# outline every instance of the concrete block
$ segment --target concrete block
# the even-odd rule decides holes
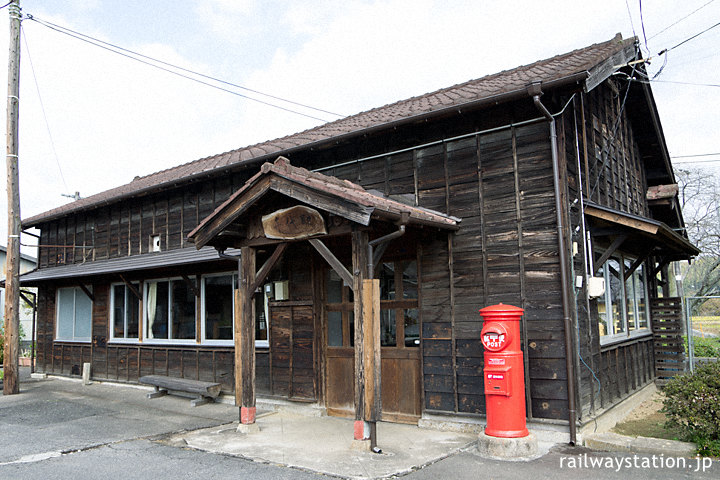
[[[257,423],[244,424],[240,423],[237,428],[237,433],[246,434],[251,434],[258,433],[260,432],[260,428]]]
[[[477,452],[482,456],[496,459],[517,460],[530,458],[538,454],[538,444],[537,439],[532,432],[527,436],[516,438],[503,438],[488,436],[482,431],[478,436]]]
[[[45,379],[47,378],[47,374],[45,373],[31,373],[31,379]]]
[[[83,363],[82,378],[84,386],[85,385],[89,385],[92,383],[90,379],[91,375],[91,363]]]
[[[366,452],[370,452],[371,450],[371,443],[370,439],[364,440],[362,440],[354,439],[351,444],[351,450],[358,451]]]

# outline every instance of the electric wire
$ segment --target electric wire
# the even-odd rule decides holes
[[[647,51],[649,51],[648,41],[645,28],[642,4],[642,0],[639,0],[639,11],[642,30],[644,42]]]
[[[220,83],[270,98],[312,110],[340,117],[344,117],[344,115],[290,100],[226,81],[218,78],[169,63],[119,46],[79,32],[36,17],[32,16],[33,20],[71,33],[87,39],[136,56],[179,70]]]
[[[45,108],[36,74],[32,60],[28,42],[25,33],[24,28],[21,28],[22,37],[25,45],[26,53],[32,74],[41,110],[47,131],[50,143],[62,182],[66,191],[69,191],[62,169],[56,149],[54,140],[52,135]]]
[[[715,156],[720,155],[720,151],[716,153],[708,153],[689,155],[681,155],[671,156],[671,158],[692,158],[696,157]]]
[[[710,4],[716,0],[711,0],[701,6],[673,23],[669,25],[650,37],[649,40],[651,40],[679,23],[705,7]]]
[[[658,53],[658,55],[661,55],[673,50],[686,43],[696,38],[714,28],[718,26],[720,26],[720,22],[717,23],[688,38],[684,40],[672,47],[668,49],[666,49]]]
[[[329,120],[278,105],[262,100],[219,86],[162,66],[158,64],[167,65],[177,70],[185,71],[218,82],[233,86],[237,88],[245,88],[189,70],[113,45],[73,31],[42,20],[30,14],[26,14],[25,18],[33,21],[45,27],[89,44],[138,62],[161,70],[166,72],[210,87],[271,107],[323,122],[328,122]],[[254,92],[297,105],[342,117],[342,115],[326,111],[269,95],[253,91]]]
[[[4,5],[0,7],[0,10],[5,8],[9,6],[9,5],[14,2],[12,1],[9,2]]]

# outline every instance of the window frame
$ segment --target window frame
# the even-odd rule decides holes
[[[148,344],[167,344],[190,345],[197,345],[198,334],[197,323],[197,297],[193,294],[194,301],[195,333],[194,338],[190,339],[160,338],[151,338],[148,334],[151,330],[148,321],[148,317],[147,313],[148,303],[147,299],[149,286],[153,283],[168,282],[168,338],[170,335],[173,321],[172,312],[173,300],[171,284],[176,281],[186,282],[182,277],[169,277],[165,278],[156,278],[148,279],[143,282],[143,306],[142,311],[143,339],[143,343]]]
[[[62,342],[92,343],[92,326],[94,303],[92,299],[88,297],[88,299],[90,303],[90,315],[88,320],[89,324],[89,329],[90,335],[87,337],[77,337],[75,333],[77,329],[77,309],[76,311],[77,297],[78,293],[87,297],[87,295],[82,288],[75,286],[68,287],[60,287],[56,289],[55,322],[55,342]],[[62,290],[73,290],[73,327],[72,325],[73,334],[72,338],[64,338],[60,337],[60,296]]]
[[[606,317],[613,314],[613,305],[619,306],[622,317],[623,331],[616,333],[614,329],[615,320],[614,315],[607,319],[608,328],[613,327],[613,333],[609,332],[604,335],[600,334],[600,313],[598,307],[598,332],[601,346],[617,343],[652,334],[650,327],[649,292],[647,281],[647,275],[646,264],[641,264],[625,281],[626,262],[632,265],[636,259],[631,256],[621,253],[617,253],[610,256],[602,266],[603,276],[605,283],[605,289],[604,296]],[[612,274],[608,265],[612,261],[616,261],[620,268],[620,292],[621,298],[612,298],[611,279]],[[648,325],[639,328],[640,310],[638,291],[636,284],[638,271],[645,273],[640,278],[644,280],[642,286],[645,300],[644,311],[644,316]],[[632,293],[633,312],[635,328],[630,329],[628,311],[628,297]],[[628,281],[632,284],[633,293],[628,292]]]
[[[135,296],[128,286],[125,283],[119,282],[110,284],[110,301],[109,328],[110,330],[109,341],[113,343],[136,344],[141,343],[144,331],[144,323],[143,313],[145,301],[137,298],[138,306],[138,338],[118,337],[115,336],[115,300],[114,289],[121,286],[124,287],[125,306],[128,301],[128,296]],[[125,334],[127,336],[127,312],[124,308],[124,315],[123,322]],[[143,282],[129,282],[133,285],[137,285],[138,289],[144,289]]]
[[[200,342],[202,345],[215,346],[234,346],[235,302],[235,293],[238,287],[238,275],[237,271],[227,271],[201,275],[201,302],[200,306],[201,310],[201,323]],[[207,338],[206,313],[206,279],[221,276],[232,276],[232,282],[231,296],[232,302],[232,339],[213,339]],[[270,330],[268,317],[265,319],[268,335],[268,339],[264,340],[255,339],[255,344],[256,348],[269,348],[269,340]],[[265,296],[264,292],[255,292],[256,299],[259,294],[265,302]],[[257,322],[257,311],[256,316],[255,322]]]

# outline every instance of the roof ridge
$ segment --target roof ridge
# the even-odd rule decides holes
[[[193,160],[142,176],[137,176],[130,182],[55,208],[27,219],[23,223],[30,226],[62,216],[70,212],[96,207],[125,198],[158,191],[164,186],[179,185],[199,176],[255,161],[268,160],[274,155],[288,155],[291,150],[325,142],[349,135],[360,134],[364,131],[449,108],[460,107],[468,103],[519,90],[529,83],[529,77],[536,77],[540,80],[557,80],[587,70],[636,39],[624,39],[618,34],[611,39],[580,48],[542,60],[494,73],[374,108],[309,128],[299,132]]]

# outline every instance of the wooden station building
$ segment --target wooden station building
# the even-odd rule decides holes
[[[377,420],[415,423],[425,417],[459,421],[484,415],[482,324],[478,309],[501,302],[524,308],[521,327],[525,366],[527,418],[566,424],[573,442],[576,428],[680,364],[682,348],[672,337],[680,300],[668,297],[668,264],[700,253],[686,238],[670,160],[650,85],[628,79],[642,77],[644,70],[635,40],[616,37],[609,41],[351,116],[293,135],[209,157],[133,180],[129,183],[24,220],[23,227],[41,230],[38,269],[21,277],[24,284],[38,287],[38,371],[72,377],[89,361],[94,379],[133,382],[148,374],[220,382],[225,393],[234,393],[244,421],[252,423],[256,399],[269,397],[318,405],[330,415],[348,416],[371,425]]]

